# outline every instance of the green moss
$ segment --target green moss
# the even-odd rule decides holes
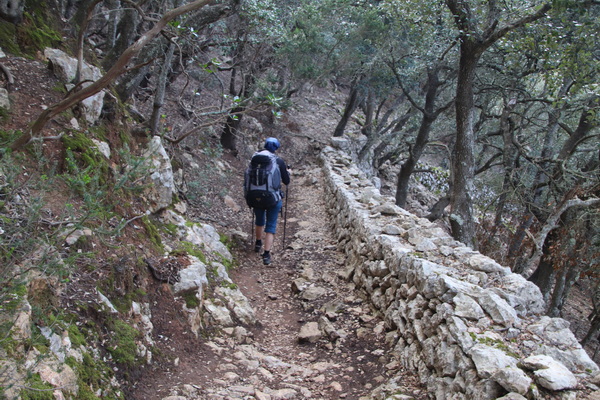
[[[20,47],[26,54],[33,55],[37,51],[41,51],[48,47],[56,47],[62,42],[60,33],[55,30],[51,27],[47,25],[43,16],[37,13],[33,13],[25,12],[23,16],[23,21],[17,26],[17,36]]]
[[[6,352],[9,357],[16,357],[17,355],[18,343],[14,340],[10,334],[10,332],[13,326],[12,322],[5,322],[0,325],[0,348]]]
[[[17,55],[22,55],[22,53],[18,43],[17,42],[17,33],[16,26],[10,22],[6,21],[0,19],[0,47],[5,51]]]
[[[40,354],[48,354],[50,351],[50,342],[41,332],[39,328],[34,324],[31,329],[31,338],[25,341],[26,348],[34,348],[38,350]]]
[[[130,309],[131,311],[132,301],[132,297],[129,293],[124,296],[115,296],[113,297],[115,298],[111,299],[111,302],[116,309],[121,313],[127,313]]]
[[[503,342],[501,340],[489,338],[490,337],[478,337],[476,340],[480,343],[484,344],[488,346],[496,348],[503,351],[504,352],[508,355],[515,358],[519,359],[520,357],[518,354],[510,350],[508,346]]]
[[[133,138],[132,137],[130,132],[128,131],[123,130],[119,132],[119,137],[122,143],[127,145],[131,144]]]
[[[200,247],[190,242],[184,241],[180,241],[174,251],[174,253],[183,252],[196,257],[203,263],[206,264],[207,260],[206,256]]]
[[[77,399],[86,400],[97,400],[98,398],[94,393],[95,390],[100,389],[105,389],[110,387],[108,383],[113,375],[112,371],[106,364],[99,360],[94,359],[89,353],[83,353],[83,359],[81,363],[77,362],[73,357],[66,358],[66,363],[76,372],[78,379],[79,392],[77,394]]]
[[[169,224],[164,224],[162,225],[162,229],[169,234],[173,236],[177,235],[178,227],[176,224],[168,223]]]
[[[115,362],[130,367],[137,365],[137,351],[136,340],[140,338],[141,333],[122,320],[115,320],[113,323],[113,329],[114,333],[111,337],[110,344],[108,349]]]
[[[3,290],[0,306],[0,311],[4,311],[12,314],[16,312],[22,304],[22,300],[27,293],[27,287],[23,284],[19,284],[12,287],[8,287]]]
[[[42,381],[39,374],[33,374],[28,377],[25,386],[20,392],[20,396],[21,400],[54,400],[54,396],[53,393],[55,389],[53,386],[48,383]]]
[[[160,233],[158,229],[154,223],[147,217],[149,216],[145,216],[140,219],[144,225],[147,235],[151,242],[155,245],[157,249],[162,249],[163,247],[162,241]]]
[[[2,107],[0,107],[0,122],[2,123],[6,123],[8,120],[10,116],[10,111]]]
[[[196,308],[200,305],[200,301],[197,296],[197,292],[195,291],[188,291],[183,294],[183,297],[186,303],[186,307],[190,309]]]
[[[238,285],[232,282],[222,281],[221,284],[221,286],[229,289],[234,290],[238,288]]]
[[[65,135],[61,137],[66,149],[70,150],[75,158],[80,164],[81,168],[91,167],[95,171],[100,171],[101,176],[105,177],[108,175],[109,165],[105,157],[101,154],[96,145],[86,134],[79,132],[72,135]],[[105,179],[101,179],[101,183],[105,181]]]
[[[67,92],[65,85],[63,83],[59,83],[52,87],[52,91],[63,94],[66,94]]]
[[[83,345],[85,346],[87,342],[85,336],[84,336],[76,325],[73,324],[68,327],[68,330],[69,338],[73,346],[78,347],[79,347]]]

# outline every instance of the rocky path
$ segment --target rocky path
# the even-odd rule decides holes
[[[233,399],[277,400],[288,399],[348,399],[353,400],[370,399],[369,394],[392,372],[397,375],[398,365],[387,357],[384,324],[354,291],[353,284],[344,279],[344,257],[336,250],[335,241],[330,231],[320,181],[320,168],[313,167],[295,173],[290,190],[285,249],[283,249],[283,220],[280,224],[271,267],[263,266],[259,256],[250,249],[237,255],[241,265],[229,274],[250,302],[258,320],[257,326],[229,328],[197,340],[191,338],[184,351],[173,362],[173,367],[161,372],[155,382],[145,382],[138,388],[136,398],[177,400],[192,399],[222,400]],[[416,388],[412,393],[418,399],[420,392]],[[410,387],[411,377],[402,384]]]

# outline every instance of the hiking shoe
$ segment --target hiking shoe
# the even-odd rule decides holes
[[[271,256],[270,252],[267,252],[265,251],[262,256],[263,260],[263,264],[266,265],[270,265],[271,263]]]
[[[255,245],[254,251],[257,253],[259,253],[262,247],[262,241],[260,240],[256,240]]]

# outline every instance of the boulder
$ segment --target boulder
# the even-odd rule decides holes
[[[4,0],[0,2],[0,17],[15,24],[20,22],[22,19],[24,10],[25,2],[24,0]]]
[[[507,327],[512,327],[519,319],[515,310],[504,300],[500,296],[489,290],[485,290],[478,298],[478,302],[483,309],[488,313],[494,322],[501,324]]]
[[[192,290],[198,291],[199,298],[202,298],[203,288],[208,285],[206,265],[196,257],[188,255],[191,264],[178,272],[179,280],[173,286],[174,293],[178,294]]]
[[[491,378],[508,391],[517,393],[521,395],[526,395],[529,390],[532,380],[523,370],[515,367],[506,367],[498,370],[492,374]]]
[[[321,338],[322,334],[320,330],[317,322],[309,322],[301,327],[298,337],[298,341],[302,343],[302,342],[306,342],[315,343]]]
[[[11,104],[8,91],[4,88],[0,88],[0,108],[2,108],[8,111],[12,110],[11,109]]]
[[[533,371],[537,383],[541,386],[548,389],[556,391],[576,388],[578,382],[576,377],[562,364],[555,360],[551,357],[542,355],[535,355],[522,360],[522,365],[526,368]]]
[[[518,360],[508,355],[502,350],[481,343],[473,346],[469,352],[477,370],[477,372],[480,377],[485,379],[490,377],[499,370],[509,367],[516,367]]]
[[[148,186],[145,190],[143,195],[146,199],[152,213],[155,213],[166,208],[171,205],[175,189],[173,172],[170,160],[159,136],[154,136],[150,141],[146,150],[143,155],[147,162],[149,170]]]
[[[479,320],[485,317],[485,313],[479,304],[472,297],[462,293],[460,293],[455,296],[453,300],[455,304],[455,314],[460,317],[473,320]]]
[[[54,72],[59,79],[73,87],[71,83],[75,78],[77,70],[77,59],[69,56],[63,51],[57,49],[45,48],[44,55],[49,61]],[[92,124],[96,122],[100,116],[103,106],[103,101],[105,94],[104,90],[85,99],[81,102],[84,115],[87,121]],[[101,78],[103,74],[100,69],[94,66],[84,63],[82,70],[81,81],[89,81],[82,84],[84,88]]]

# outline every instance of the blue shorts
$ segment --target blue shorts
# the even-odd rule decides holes
[[[264,231],[268,233],[276,234],[276,229],[278,216],[283,204],[281,199],[276,205],[268,209],[264,209],[254,208],[255,218],[256,218],[255,225],[258,226],[266,226]]]

